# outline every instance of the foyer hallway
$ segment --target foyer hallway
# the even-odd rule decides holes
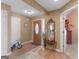
[[[74,7],[74,6],[78,6],[78,1],[76,0],[1,0],[1,47],[2,45],[1,50],[1,57],[3,57],[2,59],[72,59],[72,58],[76,59],[77,57],[75,56],[78,53],[75,50],[74,53],[73,50],[69,45],[69,47],[72,49],[67,50],[68,53],[72,52],[71,55],[65,53],[63,52],[58,52],[59,50],[59,49],[63,50],[64,48],[64,39],[63,41],[64,37],[63,26],[64,25],[63,18],[61,14],[67,10],[68,10]],[[20,42],[23,46],[21,49],[17,49],[15,48],[13,52],[11,52],[11,48],[13,47],[13,49],[16,42]],[[39,45],[39,47],[37,44],[45,45],[47,48],[46,44],[51,44],[55,46],[53,47],[54,46],[50,47],[53,48],[57,50],[58,50],[58,51],[54,51],[52,48],[52,50],[45,48],[44,47]],[[76,46],[74,46],[74,51],[75,49],[76,50]],[[75,26],[72,28],[76,27],[78,26]],[[48,41],[47,43],[44,41]],[[75,20],[74,17],[73,20]],[[76,54],[74,55],[72,55],[72,54]],[[7,57],[4,57],[5,55]],[[16,46],[17,48],[17,43]],[[74,15],[73,13],[72,15]],[[70,25],[72,25],[71,23]],[[31,42],[33,43],[30,43]],[[27,43],[29,44],[26,44]]]

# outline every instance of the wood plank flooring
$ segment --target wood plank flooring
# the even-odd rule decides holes
[[[22,49],[19,49],[13,52],[9,57],[9,59],[29,59],[27,58],[32,59],[40,59],[38,58],[43,59],[71,59],[71,58],[63,53],[62,53],[52,50],[47,49],[42,46],[35,46],[31,44],[28,44],[24,45]]]

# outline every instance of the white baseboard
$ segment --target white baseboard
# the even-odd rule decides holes
[[[60,52],[64,52],[60,50],[61,49],[56,49],[56,51]]]
[[[34,41],[32,40],[28,40],[30,41],[23,42],[22,45],[28,44],[29,43]]]
[[[0,55],[3,56],[7,56],[11,55],[12,52],[8,52],[10,53],[6,53],[5,55]]]
[[[10,52],[5,55],[7,56],[11,55],[11,53],[13,52]]]

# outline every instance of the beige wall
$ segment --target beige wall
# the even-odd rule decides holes
[[[72,23],[72,43],[78,43],[78,8],[75,8],[75,9],[71,11],[67,16],[66,14],[66,18],[69,19],[70,23],[71,25]]]
[[[32,40],[32,21],[29,19],[25,17],[21,17],[21,36],[22,42],[26,42],[27,41]],[[27,26],[24,25],[27,24]]]
[[[60,48],[60,14],[66,10],[72,7],[77,4],[77,0],[73,0],[70,2],[62,8],[61,9],[49,12],[49,15],[45,15],[45,23],[46,25],[48,21],[50,18],[54,18],[53,19],[55,22],[55,27],[56,33],[55,34],[55,38],[57,42],[57,48]],[[46,26],[45,25],[45,27],[46,27]]]

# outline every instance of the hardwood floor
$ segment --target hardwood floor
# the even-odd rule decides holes
[[[73,59],[78,59],[78,43],[73,43],[71,44],[67,44],[67,46],[65,50],[65,53],[71,57]]]
[[[34,48],[38,47],[37,46],[30,43],[23,45],[21,49],[17,49],[13,50],[12,54],[9,56],[9,59],[16,59],[16,57],[21,55],[25,53],[26,53]]]
[[[9,57],[9,59],[71,59],[71,58],[63,53],[62,53],[55,51],[47,49],[42,46],[35,46],[31,44],[27,44],[22,47],[24,48],[14,51]]]

